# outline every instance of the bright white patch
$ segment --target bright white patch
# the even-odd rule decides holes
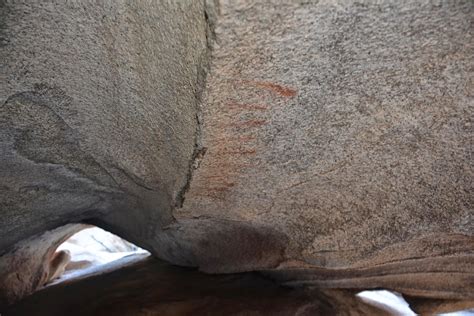
[[[401,295],[395,292],[391,292],[386,290],[375,290],[373,291],[364,291],[357,294],[357,296],[367,303],[379,307],[381,307],[388,311],[393,315],[397,315],[410,316],[417,315],[410,308],[408,303],[404,299]],[[474,316],[474,310],[467,310],[465,311],[461,311],[450,313],[439,314],[439,316]]]
[[[459,311],[460,312],[446,313],[440,314],[437,316],[474,316],[474,309],[469,309],[471,310]]]
[[[133,256],[146,257],[149,252],[132,244],[121,238],[97,227],[85,229],[75,234],[58,247],[57,251],[64,250],[68,250],[71,255],[71,262],[66,266],[66,270],[62,277],[58,280],[59,282],[67,279],[79,277],[83,275],[99,271],[101,266],[128,256]]]
[[[357,294],[358,298],[359,297],[365,302],[372,305],[385,307],[385,309],[390,311],[394,315],[399,315],[414,316],[416,315],[410,308],[408,303],[404,300],[402,296],[397,293],[392,292],[385,290],[378,290],[376,291],[364,291]]]

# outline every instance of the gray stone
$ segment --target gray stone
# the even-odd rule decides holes
[[[472,28],[474,6],[472,1],[441,2],[375,1],[305,1],[286,3],[266,1],[222,1],[216,29],[216,41],[202,109],[202,145],[207,149],[194,175],[183,207],[174,212],[177,219],[194,221],[222,219],[264,225],[287,236],[286,249],[280,258],[279,275],[294,275],[291,284],[311,284],[323,287],[385,287],[420,295],[450,298],[472,297],[474,280],[473,139],[472,116],[473,104],[473,68],[474,44]],[[221,264],[218,270],[233,269],[233,259]],[[260,267],[273,268],[262,255]],[[297,277],[289,271],[298,269]]]
[[[107,1],[92,5],[79,3],[53,4],[2,2],[0,32],[1,37],[0,136],[0,253],[7,257],[18,242],[68,223],[83,222],[96,224],[151,251],[154,255],[180,265],[196,267],[211,274],[260,270],[289,285],[360,289],[386,287],[412,296],[456,300],[474,298],[473,127],[473,29],[474,5],[472,1],[269,1],[221,1],[217,3],[200,1],[127,3]]]
[[[132,240],[143,238],[146,225],[159,226],[172,222],[171,210],[181,199],[181,192],[186,185],[190,163],[195,147],[197,127],[197,106],[208,56],[207,29],[203,1],[192,1],[177,3],[128,3],[124,1],[106,1],[96,5],[88,3],[26,3],[2,1],[1,14],[2,45],[0,52],[2,83],[0,89],[0,206],[3,220],[0,229],[0,254],[24,238],[67,223],[89,220],[113,213],[114,222],[128,232],[127,237]]]

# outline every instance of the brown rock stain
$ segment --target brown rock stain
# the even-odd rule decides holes
[[[244,161],[249,157],[255,155],[257,152],[256,148],[248,147],[257,138],[253,135],[246,134],[234,136],[235,132],[231,132],[230,125],[233,122],[229,122],[221,128],[223,132],[218,133],[219,137],[214,140],[209,141],[214,145],[207,156],[208,159],[203,166],[206,170],[201,178],[195,179],[195,184],[194,195],[196,196],[218,200],[225,201],[225,197],[237,184],[235,177],[238,176],[242,168],[249,168],[251,164]],[[255,125],[255,121],[250,123],[246,122],[251,126]],[[260,126],[257,122],[256,126]]]
[[[295,89],[288,87],[283,86],[275,83],[262,81],[246,81],[244,82],[252,84],[260,88],[266,89],[278,94],[281,96],[286,97],[293,97],[297,95],[297,91]]]
[[[220,187],[229,188],[233,187],[234,185],[235,187],[235,183],[233,182],[228,182],[224,180],[221,180],[219,183]]]
[[[229,190],[229,188],[227,187],[208,187],[207,190],[209,192],[224,192]]]
[[[255,103],[249,103],[230,100],[221,107],[216,118],[216,124],[213,124],[207,140],[209,149],[205,159],[200,167],[200,172],[201,176],[194,179],[194,187],[190,193],[197,197],[209,198],[224,201],[226,200],[226,195],[235,191],[238,183],[238,178],[242,173],[242,169],[251,167],[250,159],[257,154],[257,147],[255,142],[258,138],[258,132],[259,128],[267,124],[267,120],[261,117],[270,109],[270,105],[264,103],[266,101]],[[255,86],[270,90],[277,93],[282,96],[292,96],[296,94],[295,90],[275,84],[267,82],[250,82]],[[240,115],[244,115],[247,119],[242,119]]]

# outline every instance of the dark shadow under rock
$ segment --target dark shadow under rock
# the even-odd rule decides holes
[[[284,288],[254,273],[215,275],[208,275],[192,269],[175,267],[153,258],[150,258],[115,271],[80,280],[67,282],[45,288],[4,311],[1,315],[159,315],[337,315],[383,315],[383,312],[361,302],[352,293],[345,291],[324,291]]]

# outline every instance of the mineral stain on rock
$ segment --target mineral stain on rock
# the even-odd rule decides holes
[[[251,81],[248,83],[252,83],[257,87],[269,90],[283,97],[293,97],[297,95],[297,91],[295,89],[281,85],[274,83],[270,82],[258,81],[253,82]]]

